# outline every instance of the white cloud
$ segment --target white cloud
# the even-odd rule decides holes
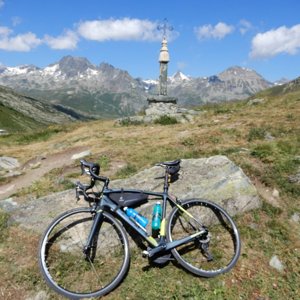
[[[7,27],[3,26],[0,26],[0,38],[6,37],[13,31]]]
[[[118,40],[135,40],[152,41],[161,39],[161,33],[157,29],[157,23],[146,20],[125,18],[121,19],[115,19],[101,20],[85,21],[80,23],[78,27],[78,33],[86,39],[91,40],[99,41]]]
[[[53,37],[48,35],[46,35],[44,39],[45,43],[49,45],[51,47],[50,48],[59,50],[66,49],[75,49],[79,40],[79,39],[76,33],[70,30],[67,30],[61,35],[57,37]]]
[[[220,22],[219,23],[214,26],[213,26],[210,24],[205,25],[198,27],[197,26],[194,30],[196,35],[199,40],[210,38],[218,39],[222,39],[227,35],[233,32],[234,30],[234,26],[228,25],[226,23]]]
[[[254,25],[250,24],[252,23],[244,19],[243,19],[241,20],[240,21],[240,27],[239,29],[241,34],[243,35],[254,27],[252,26]]]
[[[43,42],[40,39],[36,37],[36,35],[30,32],[24,34],[20,34],[12,37],[10,36],[11,30],[10,32],[4,34],[4,35],[0,36],[0,49],[8,51],[14,51],[27,52],[34,48]]]
[[[270,57],[275,56],[281,53],[296,54],[300,46],[300,23],[290,28],[284,26],[262,33],[257,34],[252,40],[252,47],[251,51],[250,56],[254,58],[266,58]]]

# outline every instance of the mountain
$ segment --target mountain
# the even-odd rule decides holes
[[[300,77],[299,77],[295,79],[283,84],[277,85],[276,85],[273,87],[262,91],[255,95],[256,96],[259,98],[262,97],[262,98],[266,96],[284,96],[289,93],[299,93],[300,91]]]
[[[8,132],[16,130],[23,130],[40,127],[41,125],[56,124],[60,124],[84,118],[84,117],[76,112],[61,106],[55,106],[30,97],[19,94],[7,87],[0,86],[0,129],[6,129]]]
[[[200,103],[225,101],[237,99],[244,99],[252,95],[261,90],[271,87],[273,84],[267,81],[261,76],[254,71],[249,69],[238,67],[231,67],[219,74],[208,77],[191,78],[186,76],[180,81],[170,81],[169,92],[171,96],[179,97],[185,105],[196,105]]]
[[[66,56],[59,61],[42,69],[31,65],[26,65],[14,67],[0,67],[0,84],[10,87],[27,96],[46,100],[53,104],[67,106],[83,112],[93,117],[114,117],[130,115],[134,114],[147,106],[147,95],[158,94],[158,80],[145,80],[138,78],[134,78],[126,71],[116,68],[104,62],[97,66],[89,62],[86,58]],[[208,77],[200,77],[194,78],[186,75],[181,72],[176,73],[168,79],[168,95],[177,97],[179,105],[188,106],[198,105],[208,102],[216,102],[247,98],[257,92],[274,85],[252,70],[239,67],[232,67],[219,74]]]
[[[111,117],[115,116],[132,114],[141,109],[146,103],[146,96],[143,85],[139,81],[134,79],[125,71],[116,68],[106,63],[96,66],[90,63],[86,58],[79,57],[65,56],[58,62],[41,69],[30,66],[8,67],[1,71],[0,76],[0,84],[10,87],[28,96],[47,100],[54,104],[61,104],[79,110],[92,116]]]

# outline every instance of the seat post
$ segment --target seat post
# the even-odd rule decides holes
[[[165,170],[164,185],[164,193],[167,193],[168,192],[169,184],[169,173],[167,171],[167,167]]]

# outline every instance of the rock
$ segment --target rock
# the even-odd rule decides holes
[[[30,168],[33,169],[39,168],[41,166],[41,162],[40,161],[33,164],[30,164]]]
[[[276,138],[270,134],[272,133],[266,132],[264,138],[266,138],[264,139],[268,141],[272,141]]]
[[[233,216],[261,206],[261,202],[255,188],[240,168],[237,166],[225,156],[214,156],[209,158],[193,159],[183,159],[181,163],[181,167],[179,179],[170,186],[170,193],[177,196],[180,199],[202,198],[218,203],[227,210],[229,214]],[[9,201],[0,201],[0,206],[5,210],[13,211],[12,215],[13,221],[19,223],[23,226],[38,231],[43,231],[53,218],[65,210],[79,206],[88,206],[83,200],[76,202],[74,189],[57,193],[20,205],[15,206],[13,205],[7,206]],[[164,172],[161,167],[154,166],[153,168],[146,169],[131,177],[126,179],[114,180],[109,184],[111,188],[129,188],[142,190],[157,191],[159,192],[163,190],[163,180],[155,178],[162,176]],[[142,206],[144,215],[150,220],[154,202],[150,201]]]
[[[14,211],[17,207],[18,203],[14,201],[13,198],[10,198],[0,201],[0,207],[7,212],[9,212]]]
[[[40,291],[35,295],[31,297],[25,299],[28,300],[48,300],[49,298],[49,296],[46,292],[42,290],[43,291]]]
[[[3,135],[8,135],[9,133],[4,129],[0,129],[0,136]]]
[[[88,150],[75,154],[72,155],[71,159],[74,160],[78,159],[91,155],[91,151],[89,150]]]
[[[195,115],[199,114],[199,112],[178,107],[175,103],[167,102],[154,102],[149,104],[149,107],[145,111],[145,116],[135,116],[119,119],[116,121],[116,125],[132,124],[137,123],[153,123],[157,120],[163,116],[167,116],[176,119],[178,123],[193,123]]]
[[[271,267],[276,269],[277,271],[282,272],[284,269],[284,267],[282,263],[276,255],[274,255],[269,262],[269,264]]]
[[[299,223],[300,221],[300,215],[298,213],[294,213],[291,217],[291,221],[297,223]]]
[[[214,156],[209,158],[193,159],[183,159],[181,163],[180,179],[170,186],[170,193],[175,195],[180,199],[202,198],[213,201],[220,204],[232,215],[260,207],[261,203],[255,188],[240,168],[224,156]],[[154,178],[164,175],[162,167],[152,167],[141,172],[127,179],[117,180],[111,182],[111,187],[134,188],[148,190],[161,191],[163,187],[163,180],[158,180]]]
[[[288,176],[289,182],[291,183],[300,184],[300,168],[298,168],[297,173],[293,175]]]
[[[279,198],[279,191],[277,189],[273,189],[272,196],[277,199]]]
[[[151,115],[155,115],[159,116],[172,114],[176,114],[178,110],[177,105],[172,103],[167,103],[160,102],[156,103],[151,103],[147,109],[145,110],[146,116]]]
[[[2,156],[4,157],[0,157],[0,169],[11,170],[20,167],[20,165],[17,159],[10,157]]]
[[[248,105],[256,105],[264,103],[265,100],[261,98],[254,98],[256,99],[249,100],[247,104]]]

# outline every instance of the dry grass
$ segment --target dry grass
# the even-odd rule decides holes
[[[123,284],[105,299],[201,299],[205,294],[205,299],[236,299],[237,295],[242,299],[299,299],[300,261],[299,224],[291,221],[291,215],[299,212],[299,184],[289,184],[288,176],[295,173],[299,167],[300,145],[300,93],[295,92],[284,96],[265,96],[265,103],[250,106],[245,102],[233,103],[204,107],[193,124],[176,124],[168,126],[154,125],[143,125],[118,127],[114,125],[114,121],[98,121],[72,124],[66,128],[58,127],[56,132],[43,140],[20,141],[21,134],[0,139],[1,155],[13,156],[24,162],[39,155],[53,155],[73,148],[86,146],[92,153],[89,159],[106,163],[104,175],[119,176],[121,170],[125,168],[132,172],[148,167],[159,161],[180,158],[195,158],[218,154],[227,155],[241,167],[257,186],[265,198],[263,208],[246,214],[237,220],[241,233],[243,244],[242,254],[237,266],[228,274],[209,280],[194,277],[171,263],[163,269],[147,267],[148,263],[140,257],[140,253],[134,254],[130,271]],[[41,279],[36,266],[36,258],[37,236],[15,225],[0,227],[5,238],[0,247],[0,299],[25,299],[41,289],[48,291],[50,299],[60,298],[47,288]],[[269,267],[269,259],[275,254],[279,256],[285,266],[285,271],[281,273]],[[274,188],[278,189],[280,197],[275,202],[271,195]],[[49,186],[48,176],[46,181]]]

